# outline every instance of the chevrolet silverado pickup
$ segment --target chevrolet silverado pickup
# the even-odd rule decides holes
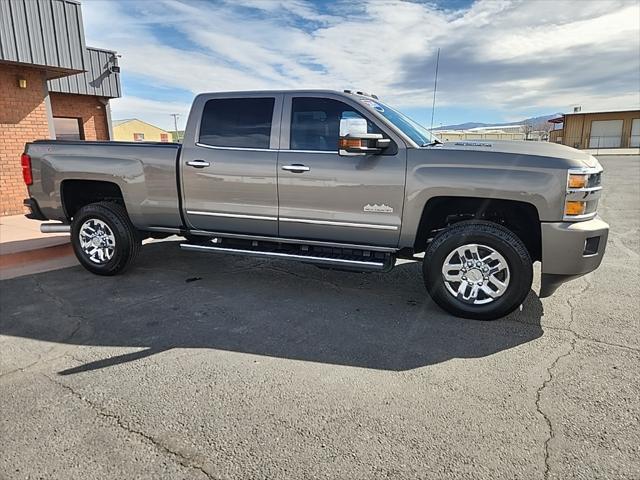
[[[30,209],[29,219],[59,221],[41,226],[42,231],[69,231],[77,259],[88,271],[101,275],[119,274],[132,264],[144,238],[178,235],[186,239],[179,245],[184,250],[289,259],[341,269],[385,272],[401,258],[421,261],[426,290],[440,307],[455,315],[477,319],[496,319],[516,309],[530,292],[533,276],[532,262],[541,261],[541,297],[550,295],[561,283],[595,270],[603,259],[609,228],[596,214],[601,190],[602,167],[591,154],[548,142],[470,141],[442,142],[424,128],[371,94],[349,91],[306,90],[205,93],[195,97],[182,143],[98,142],[42,140],[27,144],[21,162],[30,197],[24,202]]]

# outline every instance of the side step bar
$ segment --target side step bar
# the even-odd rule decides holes
[[[362,271],[381,271],[390,270],[394,265],[393,257],[389,257],[392,261],[384,261],[373,259],[369,260],[340,258],[311,255],[245,249],[185,243],[181,243],[179,248],[189,251],[195,251],[215,253],[222,253],[247,256],[287,259],[317,264],[356,269]]]

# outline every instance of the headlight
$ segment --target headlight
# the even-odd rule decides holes
[[[564,220],[573,221],[589,219],[595,217],[598,203],[602,188],[601,184],[602,168],[598,167],[596,168],[572,169],[568,170],[566,195],[564,209]]]

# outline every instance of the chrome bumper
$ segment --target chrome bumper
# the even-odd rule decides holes
[[[609,225],[597,217],[583,222],[572,222],[542,223],[542,278],[540,296],[542,298],[550,296],[562,283],[586,274],[598,268],[604,255],[608,237]]]

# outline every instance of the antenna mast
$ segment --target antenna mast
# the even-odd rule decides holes
[[[431,121],[430,132],[432,132],[433,128],[434,117],[435,109],[436,96],[437,86],[438,72],[439,64],[440,48],[438,48],[437,53],[436,65],[434,83],[433,97],[432,110]]]

